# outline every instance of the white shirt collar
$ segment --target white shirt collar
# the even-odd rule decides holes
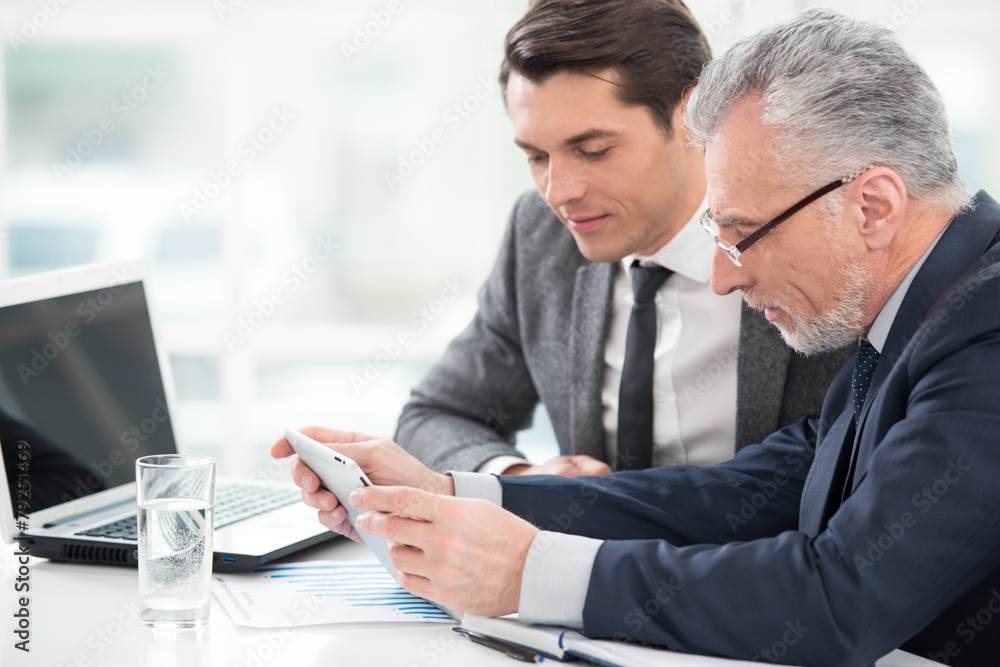
[[[904,298],[915,277],[947,228],[947,225],[911,269],[892,294],[875,319],[867,335],[867,339],[880,354],[885,345],[893,323]]]
[[[694,216],[665,244],[651,255],[632,254],[623,258],[622,262],[627,271],[635,259],[645,263],[654,263],[702,284],[708,284],[710,276],[713,255],[716,247],[714,242],[700,227],[698,221],[707,204],[707,196],[698,207]]]

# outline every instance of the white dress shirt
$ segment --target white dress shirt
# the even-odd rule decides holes
[[[558,625],[579,629],[583,629],[583,611],[593,565],[602,540],[574,535],[541,531],[534,539],[527,555],[522,577],[519,617],[524,622]],[[883,350],[889,332],[908,289],[916,275],[939,240],[940,234],[901,282],[880,311],[868,333],[868,339],[877,350]],[[470,473],[452,473],[454,477],[456,496],[483,498],[502,505],[502,488],[497,477]]]
[[[696,215],[668,242],[651,256],[629,255],[622,260],[623,269],[617,272],[613,291],[614,307],[605,344],[602,398],[607,460],[614,461],[616,456],[619,389],[624,361],[628,324],[633,304],[633,295],[629,267],[636,258],[644,265],[659,265],[674,272],[657,292],[655,302],[659,327],[654,353],[654,374],[653,463],[658,466],[680,464],[709,465],[733,458],[734,453],[737,383],[737,361],[741,300],[738,292],[721,298],[712,292],[709,283],[711,265],[715,244],[699,227],[697,219],[704,207],[704,201]],[[517,457],[503,456],[486,461],[476,472],[501,475],[510,465],[528,463]]]

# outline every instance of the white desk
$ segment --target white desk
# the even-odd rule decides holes
[[[30,654],[14,649],[14,613],[20,593],[15,592],[17,565],[13,555],[17,545],[3,545],[3,556],[0,560],[0,642],[0,667],[314,667],[352,667],[368,665],[383,667],[450,667],[455,666],[514,667],[520,663],[491,649],[479,646],[454,633],[448,625],[393,624],[373,625],[329,625],[269,630],[236,627],[213,596],[210,623],[206,629],[174,632],[156,632],[140,625],[134,615],[137,593],[137,570],[123,567],[77,565],[30,559]],[[290,556],[287,561],[319,559],[374,559],[365,547],[342,539]],[[937,664],[903,654],[894,654],[879,662],[877,667],[914,667]]]

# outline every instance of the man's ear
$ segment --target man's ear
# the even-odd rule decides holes
[[[899,229],[905,216],[907,199],[906,186],[899,174],[888,167],[880,166],[869,170],[860,175],[851,186],[849,197],[853,203],[859,207],[861,214],[858,218],[858,231],[869,250],[883,250],[889,246]]]
[[[680,132],[680,139],[683,146],[691,146],[692,142],[687,130],[685,119],[685,111],[687,106],[696,87],[691,85],[684,93],[681,100],[676,106],[673,112],[671,120],[674,133],[674,136],[679,136],[675,133]]]

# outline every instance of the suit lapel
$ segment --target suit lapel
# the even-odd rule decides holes
[[[844,486],[853,446],[855,432],[852,409],[842,413],[833,424],[816,450],[816,455],[809,472],[801,497],[799,530],[810,536],[816,536],[824,529],[829,518],[839,505],[842,490]]]
[[[603,422],[602,390],[604,375],[604,354],[613,306],[613,289],[618,263],[587,263],[577,269],[574,285],[570,332],[570,341],[572,383],[570,401],[570,435],[576,451],[603,461],[607,459],[605,432]]]
[[[744,301],[741,316],[737,373],[737,396],[736,441],[738,450],[754,439],[747,434],[760,432],[769,433],[777,430],[790,359],[792,351],[779,336],[775,336],[762,312],[753,310]]]

